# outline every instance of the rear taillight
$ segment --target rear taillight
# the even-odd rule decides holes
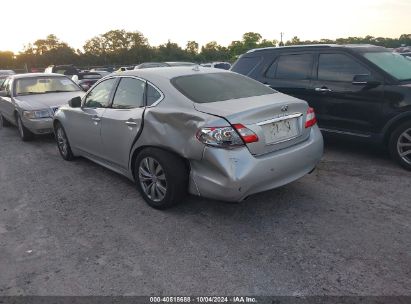
[[[249,143],[257,142],[258,140],[258,136],[252,131],[241,124],[234,124],[233,126],[238,132],[246,144]]]
[[[236,124],[231,127],[210,127],[202,128],[197,132],[196,136],[199,141],[205,144],[217,147],[228,147],[242,146],[246,143],[250,143],[258,141],[258,138],[256,134],[241,124]]]
[[[315,112],[313,108],[309,107],[307,111],[305,126],[305,128],[308,128],[314,126],[317,122],[316,115],[315,117]]]

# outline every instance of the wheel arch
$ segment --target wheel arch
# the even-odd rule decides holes
[[[17,109],[15,108],[13,112],[13,116],[15,120],[16,125],[17,123],[17,119],[18,115],[20,115]]]
[[[135,179],[135,174],[134,169],[135,161],[139,153],[145,149],[149,148],[153,148],[165,151],[174,155],[183,160],[184,164],[185,164],[187,172],[190,173],[191,169],[190,163],[188,159],[182,156],[173,150],[166,147],[150,145],[143,145],[133,150],[130,160],[130,167],[133,178]]]
[[[394,132],[397,127],[406,122],[411,121],[411,111],[408,111],[396,116],[389,121],[386,125],[383,130],[383,144],[387,146],[389,142],[391,134]]]
[[[55,131],[55,127],[56,129],[57,124],[62,124],[60,120],[56,118],[53,120],[53,131]]]

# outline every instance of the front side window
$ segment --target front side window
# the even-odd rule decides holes
[[[397,79],[401,81],[406,81],[411,80],[411,60],[407,59],[407,57],[391,52],[370,52],[368,53],[364,53],[363,56],[375,64],[383,70]]]
[[[15,94],[18,96],[25,95],[40,94],[62,92],[70,92],[79,91],[80,89],[74,82],[66,77],[62,77],[38,76],[40,77],[35,77],[19,78],[15,80]]]
[[[235,73],[227,72],[223,72],[221,73],[207,73],[195,75],[180,76],[172,79],[171,82],[178,91],[194,102],[199,103],[206,103],[258,96],[272,94],[277,92],[261,83],[244,76]]]
[[[309,54],[294,54],[292,55],[283,55],[276,59],[266,72],[266,77],[274,79],[283,79],[304,80],[309,79],[311,74],[313,62],[313,55]]]
[[[144,105],[144,100],[145,82],[138,79],[125,77],[121,79],[116,91],[113,101],[112,107],[116,109],[129,109],[141,107]]]
[[[87,96],[84,102],[84,106],[86,107],[95,108],[105,108],[109,106],[111,93],[116,80],[115,78],[111,78],[102,82],[95,86]]]
[[[318,80],[333,81],[348,82],[352,82],[355,75],[370,75],[370,72],[364,67],[351,58],[343,54],[320,54],[319,58],[318,75]]]

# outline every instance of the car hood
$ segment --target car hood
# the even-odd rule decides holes
[[[16,101],[22,109],[29,110],[36,110],[48,108],[61,106],[69,103],[67,102],[77,96],[83,97],[86,92],[80,91],[76,91],[74,92],[66,92],[52,93],[38,94],[23,96],[19,96],[15,97]]]

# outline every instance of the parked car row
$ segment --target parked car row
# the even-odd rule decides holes
[[[66,160],[71,160],[76,156],[86,157],[133,180],[147,203],[152,207],[162,209],[178,203],[187,192],[200,196],[229,201],[240,201],[252,194],[281,186],[300,178],[313,170],[321,158],[323,150],[322,136],[317,126],[314,111],[304,101],[280,93],[250,78],[228,71],[199,67],[187,67],[141,69],[108,75],[99,80],[85,95],[72,80],[63,75],[49,74],[22,75],[9,77],[1,94],[0,105],[1,126],[17,125],[23,140],[29,140],[32,135],[54,131],[60,155]],[[63,104],[70,98],[69,105],[63,106],[57,102],[57,97],[64,98]]]
[[[52,121],[54,114],[60,106],[66,105],[71,98],[84,95],[84,92],[70,79],[65,76],[57,74],[39,73],[32,73],[9,76],[0,87],[0,126],[17,125],[21,139],[25,141],[32,139],[35,134],[48,134],[53,132],[53,126]]]
[[[411,170],[411,61],[400,55],[382,47],[367,45],[314,45],[312,46],[301,46],[254,49],[241,56],[232,67],[232,71],[248,76],[279,91],[304,100],[316,110],[319,126],[323,132],[353,138],[361,141],[375,143],[388,147],[393,158],[405,168]]]

